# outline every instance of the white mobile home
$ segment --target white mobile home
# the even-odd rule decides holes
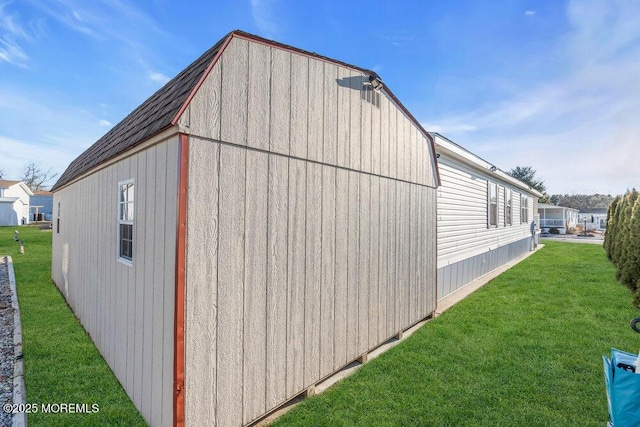
[[[491,164],[439,134],[432,133],[438,158],[440,185],[437,190],[437,241],[438,299],[443,298],[462,288],[477,278],[520,256],[531,249],[532,237],[530,228],[540,193],[495,167]]]
[[[606,225],[608,210],[608,208],[587,208],[585,209],[580,209],[577,215],[577,225],[581,225],[587,230],[602,230],[606,229]]]
[[[53,279],[137,407],[150,425],[241,425],[251,422],[432,313],[436,306],[436,188],[438,180],[434,148],[425,131],[373,72],[235,30],[194,62],[71,163],[54,187]]]
[[[558,234],[565,234],[576,227],[578,216],[578,210],[572,208],[541,203],[538,206],[538,211],[540,218],[540,227],[544,233],[556,228]]]
[[[0,226],[4,226],[23,225],[29,223],[29,199],[33,194],[27,185],[20,181],[0,180]]]

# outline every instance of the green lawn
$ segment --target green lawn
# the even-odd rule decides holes
[[[404,342],[364,366],[353,375],[323,394],[306,400],[275,423],[279,425],[377,425],[432,425],[436,426],[487,425],[494,426],[535,425],[604,426],[607,419],[606,404],[601,356],[612,346],[635,353],[640,347],[640,336],[629,329],[629,321],[640,314],[632,306],[632,294],[615,280],[615,272],[600,245],[548,242],[545,248],[503,274],[475,293],[423,327]]]
[[[615,271],[607,260],[601,247],[595,245],[549,242],[546,247],[426,325],[405,341],[371,362],[322,395],[308,399],[275,423],[281,425],[550,425],[603,426],[607,419],[601,355],[613,346],[633,353],[640,347],[640,337],[628,327],[630,319],[640,314],[631,306],[631,293],[614,279]],[[144,422],[50,280],[50,233],[27,227],[18,228],[25,243],[25,255],[18,254],[18,246],[12,238],[14,228],[0,227],[0,253],[13,256],[22,315],[28,403],[98,403],[98,414],[31,414],[28,421],[33,425],[140,425]]]
[[[51,280],[51,232],[31,227],[0,227],[0,255],[9,255],[13,258],[22,320],[27,402],[38,404],[57,404],[61,403],[98,404],[99,412],[90,414],[45,414],[40,411],[27,417],[29,424],[37,426],[46,425],[58,426],[62,425],[85,426],[110,425],[145,425],[144,421],[77,320]],[[14,229],[18,229],[25,245],[25,255],[18,254],[19,247],[12,237]]]

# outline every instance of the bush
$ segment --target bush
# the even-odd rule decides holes
[[[553,227],[549,229],[549,233],[552,234],[554,234],[559,235],[560,233],[559,229],[555,227]]]
[[[633,291],[635,296],[634,304],[640,308],[640,196],[634,188],[623,196],[616,197],[609,207],[607,218],[607,229],[605,237],[604,248],[609,258],[616,268],[616,277]]]

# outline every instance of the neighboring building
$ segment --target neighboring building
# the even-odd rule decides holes
[[[434,148],[426,132],[387,88],[375,88],[380,82],[376,73],[235,30],[195,61],[72,162],[54,187],[53,279],[142,415],[152,425],[242,425],[253,421],[436,311],[436,188],[438,180]],[[514,222],[519,221],[519,202],[514,202]]]
[[[53,194],[49,191],[45,191],[40,190],[32,192],[34,194],[30,197],[31,215],[32,220],[36,220],[35,216],[37,215],[41,216],[37,220],[42,220],[51,221],[53,213]]]
[[[5,226],[24,225],[29,223],[29,198],[33,194],[27,186],[21,181],[0,180],[0,226]]]
[[[465,286],[477,278],[530,251],[532,246],[531,223],[534,219],[540,193],[441,135],[432,133],[438,158],[438,165],[441,183],[437,190],[437,241],[438,298],[441,299]]]
[[[578,216],[578,210],[571,208],[547,204],[538,204],[538,211],[540,218],[540,227],[543,232],[548,232],[553,228],[557,228],[560,234],[565,234],[576,227]]]
[[[577,224],[587,228],[587,230],[602,230],[606,229],[606,225],[607,219],[608,208],[591,208],[587,209],[582,209],[578,211],[577,218]]]

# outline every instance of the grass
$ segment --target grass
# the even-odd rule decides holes
[[[134,406],[51,280],[51,232],[31,227],[0,227],[0,255],[11,255],[14,264],[23,332],[23,345],[27,401],[31,404],[54,404],[59,403],[98,404],[99,412],[86,414],[44,413],[40,411],[28,415],[28,424],[38,426],[50,426],[71,425],[76,426],[121,425],[133,426],[146,424]],[[12,238],[14,229],[18,229],[25,246],[25,255],[18,254],[19,247]]]
[[[601,246],[548,242],[545,248],[495,279],[489,284],[426,325],[405,341],[366,365],[322,395],[308,399],[277,421],[275,425],[493,425],[604,425],[607,418],[601,355],[614,346],[634,353],[640,346],[640,337],[628,327],[629,321],[639,313],[631,305],[632,294],[615,280],[615,270],[607,260]],[[30,414],[28,423],[36,425],[145,425],[143,420],[50,279],[51,234],[31,227],[19,227],[26,254],[18,255],[18,246],[12,239],[14,227],[0,227],[0,253],[13,256],[22,317],[27,394],[28,403],[98,403],[100,412],[91,414]]]
[[[631,330],[628,322],[639,313],[632,306],[632,294],[615,280],[615,271],[599,245],[547,242],[545,248],[498,277],[490,283],[423,327],[404,342],[369,363],[322,395],[308,399],[276,421],[275,426],[302,425],[377,425],[429,425],[440,426],[483,425],[500,426],[523,425],[552,425],[603,426],[608,418],[601,357],[611,346],[635,353],[640,346],[640,336]]]

